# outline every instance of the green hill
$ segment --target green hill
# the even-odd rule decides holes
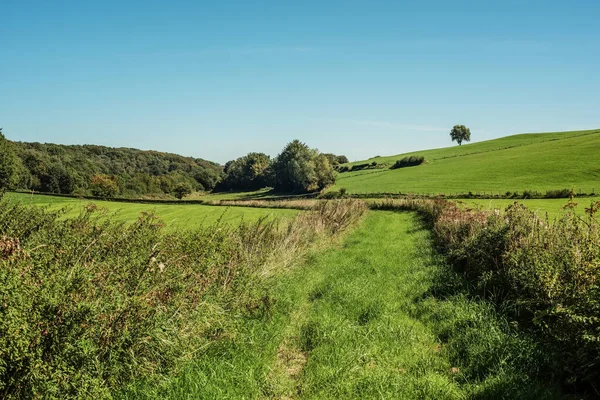
[[[529,190],[543,192],[547,190],[570,188],[587,193],[600,191],[600,129],[585,131],[513,135],[498,139],[460,146],[415,152],[386,157],[378,157],[364,161],[345,164],[349,166],[377,162],[377,167],[356,171],[338,173],[336,185],[329,190],[344,188],[351,194],[382,193],[440,193],[447,194],[473,192],[502,193]],[[411,155],[425,156],[426,163],[419,166],[392,170],[388,168],[396,161]]]

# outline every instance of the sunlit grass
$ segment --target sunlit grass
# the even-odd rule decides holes
[[[52,209],[69,208],[66,217],[79,215],[85,205],[92,203],[109,213],[115,213],[115,219],[119,221],[136,221],[141,212],[152,212],[161,218],[170,228],[190,228],[201,225],[209,225],[221,220],[222,222],[235,224],[242,221],[252,222],[265,217],[269,218],[274,217],[291,218],[298,214],[298,210],[280,209],[264,209],[245,207],[226,207],[191,204],[149,204],[91,200],[19,193],[5,193],[7,200],[38,206],[47,206]]]
[[[502,194],[508,191],[521,193],[526,190],[539,191],[543,193],[547,190],[573,188],[577,191],[581,190],[586,193],[600,192],[600,169],[598,165],[596,153],[600,147],[600,130],[594,131],[570,132],[547,134],[517,135],[495,140],[465,145],[378,158],[368,160],[388,164],[407,155],[423,155],[428,163],[419,166],[393,170],[385,169],[372,169],[338,174],[336,184],[329,190],[347,189],[348,193],[422,193],[435,194],[442,193],[448,195],[471,192],[475,193]]]

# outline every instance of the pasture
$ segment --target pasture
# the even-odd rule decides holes
[[[588,131],[517,135],[478,143],[370,159],[359,163],[376,162],[388,167],[395,161],[409,155],[420,155],[425,157],[426,163],[419,166],[390,170],[386,168],[363,170],[338,174],[336,184],[328,190],[338,190],[345,187],[350,194],[386,193],[417,193],[440,194],[475,193],[502,194],[509,192],[530,190],[544,193],[548,190],[571,188],[585,193],[600,192],[600,169],[597,152],[600,147],[600,130]]]
[[[91,200],[20,193],[7,193],[4,198],[9,201],[38,206],[46,206],[53,210],[68,208],[67,217],[74,217],[80,214],[84,206],[93,203],[108,214],[114,214],[114,220],[121,221],[136,221],[141,212],[151,212],[158,216],[170,228],[181,228],[185,229],[214,224],[218,221],[230,224],[238,224],[242,221],[254,222],[262,218],[292,218],[296,216],[298,211],[291,209],[264,209],[245,207],[224,207],[207,205],[187,204],[155,204],[115,202],[111,201]]]

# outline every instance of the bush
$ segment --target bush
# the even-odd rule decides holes
[[[137,379],[156,379],[189,361],[202,347],[225,334],[230,327],[229,312],[261,313],[263,308],[254,306],[264,294],[262,266],[277,258],[279,268],[285,267],[288,253],[302,251],[324,235],[334,234],[346,228],[363,214],[364,204],[356,202],[325,202],[282,228],[276,221],[234,227],[217,225],[186,232],[163,233],[160,221],[151,214],[142,214],[134,224],[113,223],[90,204],[77,219],[62,219],[64,213],[0,202],[0,346],[0,398],[108,398],[116,390]]]
[[[572,195],[572,190],[567,189],[563,189],[559,190],[548,190],[544,196],[546,198],[568,198]]]
[[[440,200],[419,201],[410,199],[396,202],[390,200],[373,204],[372,208],[414,210],[420,213],[432,224],[438,243],[450,262],[467,276],[478,291],[478,295],[488,298],[527,329],[533,329],[544,343],[558,353],[554,374],[563,377],[565,384],[591,387],[591,392],[598,393],[600,378],[600,223],[597,217],[600,207],[600,202],[592,203],[586,210],[587,217],[583,218],[571,211],[577,205],[571,200],[565,207],[566,211],[561,218],[553,222],[542,220],[533,212],[518,203],[508,207],[504,215],[460,208],[457,204]]]
[[[371,166],[372,165],[368,163],[364,163],[362,164],[358,164],[354,165],[351,167],[351,171],[357,171],[365,169]]]
[[[409,156],[395,162],[396,163],[389,168],[391,169],[395,169],[413,166],[417,166],[422,164],[426,161],[425,160],[423,156]]]

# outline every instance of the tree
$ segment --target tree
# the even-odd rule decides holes
[[[2,129],[0,127],[0,190],[10,188],[13,186],[17,162],[15,154],[11,143],[6,139],[2,133]]]
[[[252,152],[247,155],[231,161],[227,162],[224,169],[226,175],[222,182],[218,185],[218,190],[255,190],[263,188],[269,185],[270,181],[270,172],[269,168],[271,163],[270,157],[263,153]]]
[[[113,197],[117,194],[119,189],[116,181],[116,177],[104,175],[94,175],[91,179],[90,186],[90,190],[94,196],[106,198]]]
[[[184,182],[181,182],[175,187],[174,192],[175,196],[180,200],[184,197],[192,193],[192,189],[190,185]]]
[[[463,141],[469,142],[470,140],[470,129],[463,125],[455,125],[452,129],[450,133],[450,134],[452,141],[454,141],[458,142],[459,146],[461,145]]]
[[[289,191],[298,193],[309,192],[324,188],[335,181],[333,170],[326,156],[321,154],[316,149],[311,149],[305,144],[298,140],[294,140],[284,147],[273,163],[273,169],[275,177],[275,189],[282,191]]]

